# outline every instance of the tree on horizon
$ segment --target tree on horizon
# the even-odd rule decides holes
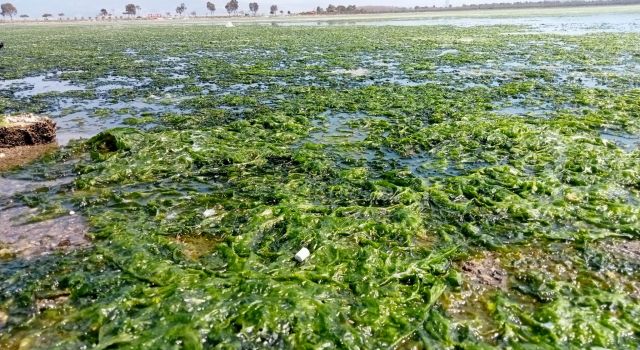
[[[136,15],[137,11],[136,6],[135,4],[128,4],[125,6],[125,10],[124,14],[131,16]]]
[[[253,3],[249,3],[249,8],[250,10],[253,14],[255,17],[257,14],[257,12],[259,8],[259,6],[257,2],[251,2]]]
[[[271,15],[275,15],[278,11],[278,6],[276,5],[271,5],[270,9],[270,13]]]
[[[187,9],[187,5],[186,7],[185,3],[181,3],[176,9],[176,13],[179,15],[182,15]]]
[[[237,0],[230,0],[225,6],[225,8],[230,16],[233,12],[235,14],[237,11],[239,7],[238,2]]]
[[[216,9],[215,4],[209,1],[206,5],[207,9],[210,13],[213,16]]]
[[[14,15],[18,14],[17,13],[17,10],[15,6],[11,3],[4,3],[0,5],[0,14],[3,18],[7,16],[9,16],[12,21]]]

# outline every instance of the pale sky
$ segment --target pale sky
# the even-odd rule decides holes
[[[143,14],[173,12],[180,2],[184,2],[187,7],[187,14],[194,10],[199,14],[203,15],[207,12],[205,5],[207,1],[194,0],[62,0],[0,0],[2,2],[11,2],[16,6],[19,15],[26,14],[32,17],[39,17],[44,13],[56,14],[62,12],[70,17],[77,16],[95,16],[101,8],[105,8],[109,11],[119,15],[124,12],[124,8],[127,3],[133,3],[141,6]],[[366,5],[407,6],[412,7],[417,5],[422,6],[444,6],[447,0],[395,0],[391,1],[371,0],[337,0],[333,1],[319,0],[239,0],[240,10],[248,11],[248,2],[257,1],[260,7],[259,13],[267,13],[270,5],[274,4],[278,5],[280,10],[289,11],[296,11],[311,10],[319,6],[325,7],[330,4],[339,5]],[[500,0],[449,0],[452,5],[488,2],[500,2]],[[216,14],[224,14],[224,6],[228,0],[212,0],[218,10]]]

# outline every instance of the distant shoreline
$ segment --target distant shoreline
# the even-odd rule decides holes
[[[234,24],[262,24],[297,23],[359,21],[394,20],[401,20],[458,17],[517,17],[585,15],[628,13],[640,13],[640,4],[618,5],[612,5],[594,4],[593,6],[581,5],[583,6],[514,8],[484,9],[465,8],[464,10],[455,9],[432,11],[395,12],[309,15],[296,14],[280,16],[214,16],[176,17],[156,19],[141,18],[135,19],[126,18],[122,19],[99,20],[91,19],[67,19],[63,20],[53,19],[48,20],[36,19],[23,20],[19,19],[0,21],[0,26],[43,25],[59,25],[82,24],[102,25],[125,24],[188,24],[186,23],[224,25],[230,22]]]
[[[474,4],[469,5],[465,4],[458,6],[441,7],[431,6],[415,6],[414,8],[404,7],[382,6],[363,6],[358,9],[363,13],[368,13],[372,14],[379,13],[398,13],[429,12],[463,11],[486,10],[502,10],[525,9],[573,8],[580,7],[603,7],[636,5],[640,5],[640,0],[594,0],[590,1],[580,0],[544,0],[540,1],[512,2],[501,2]]]

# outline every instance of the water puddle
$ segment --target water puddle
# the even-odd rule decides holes
[[[90,138],[107,129],[121,126],[125,124],[125,120],[138,117],[143,114],[159,115],[166,113],[176,113],[182,110],[176,106],[180,100],[167,95],[165,98],[154,96],[144,99],[136,99],[132,101],[112,102],[102,99],[83,101],[68,100],[60,102],[58,109],[50,114],[58,126],[57,135],[57,142],[63,146],[73,140]],[[72,113],[62,113],[71,109]]]
[[[459,50],[455,49],[444,49],[446,50],[442,50],[437,56],[437,57],[441,57],[449,55],[457,55],[460,53]]]
[[[49,74],[17,79],[0,81],[0,90],[9,90],[13,91],[15,97],[20,98],[24,98],[46,93],[59,93],[80,90],[84,90],[83,86],[76,85],[66,81],[55,80],[55,75]]]
[[[63,251],[86,246],[90,243],[85,236],[88,231],[88,226],[86,220],[72,212],[57,218],[35,222],[29,220],[40,212],[38,208],[33,209],[23,206],[16,206],[11,197],[23,193],[30,193],[50,190],[54,188],[70,184],[75,177],[65,177],[53,180],[44,181],[20,179],[12,179],[0,177],[0,224],[0,260],[4,260],[16,258],[30,258],[49,254],[55,251]]]
[[[157,69],[158,72],[166,74],[169,74],[171,78],[176,79],[182,79],[190,77],[186,74],[190,67],[190,60],[186,57],[167,57],[160,60],[162,66]]]
[[[62,146],[66,145],[72,140],[89,138],[106,129],[121,126],[126,118],[135,117],[142,113],[176,112],[178,108],[172,106],[164,101],[159,101],[138,99],[133,101],[111,102],[105,99],[84,100],[80,99],[57,100],[57,106],[47,113],[57,123],[57,143]],[[60,72],[49,73],[49,74],[12,80],[0,81],[0,89],[9,89],[14,91],[14,96],[18,98],[32,97],[44,93],[62,93],[72,91],[85,90],[84,86],[76,85],[65,81],[55,80]],[[88,86],[93,86],[97,92],[105,93],[111,90],[123,88],[135,88],[147,85],[153,81],[149,78],[139,79],[120,76],[111,76],[97,79]],[[97,110],[107,112],[108,116],[99,117],[95,115]]]
[[[612,131],[602,131],[600,134],[601,138],[604,140],[615,144],[626,152],[631,152],[638,149],[640,145],[640,136],[626,133],[619,133]]]
[[[511,97],[504,101],[500,101],[495,103],[491,112],[498,115],[507,116],[520,116],[543,117],[562,108],[569,108],[565,105],[561,106],[557,106],[550,102],[546,102],[540,103],[541,102],[532,103],[530,99],[524,98],[515,98]]]
[[[370,74],[370,70],[365,68],[359,68],[355,69],[349,69],[351,70],[343,69],[336,69],[331,72],[334,74],[349,75],[353,77],[362,77],[366,76]]]
[[[14,179],[0,177],[0,199],[6,199],[20,193],[31,192],[44,188],[48,189],[49,188],[69,184],[73,181],[74,177],[66,177],[54,180],[45,181]]]
[[[83,217],[75,215],[68,215],[53,219],[34,223],[28,222],[28,218],[37,213],[37,209],[32,209],[25,207],[17,207],[0,210],[0,249],[3,253],[3,260],[9,258],[30,258],[45,255],[55,251],[66,250],[87,246],[89,242],[86,236],[88,229],[86,221]]]
[[[125,55],[132,56],[137,56],[138,54],[137,50],[130,48],[128,48],[123,51],[123,52]]]
[[[525,107],[519,106],[509,106],[507,107],[501,107],[494,110],[493,109],[493,113],[500,115],[510,115],[525,116],[530,115],[533,111],[530,109]]]
[[[384,118],[370,116],[360,113],[356,114],[340,113],[328,113],[324,115],[325,119],[314,122],[315,131],[310,134],[310,141],[317,144],[340,144],[362,142],[368,137],[368,131],[363,128],[358,127],[352,123],[369,119],[380,120]]]
[[[118,116],[111,118],[88,118],[86,112],[78,112],[62,117],[56,118],[55,120],[58,126],[57,139],[58,143],[63,146],[69,144],[72,140],[88,139],[107,129],[122,126],[125,116]]]
[[[96,79],[94,83],[95,89],[98,92],[106,92],[112,90],[126,88],[131,89],[148,85],[152,83],[152,80],[149,78],[139,79],[121,76],[108,76],[110,77],[100,78]]]

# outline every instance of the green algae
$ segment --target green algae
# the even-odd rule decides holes
[[[26,49],[0,59],[4,79],[57,69],[79,71],[63,77],[79,84],[117,75],[148,82],[134,89],[108,90],[107,99],[124,102],[157,95],[178,83],[179,109],[124,120],[128,126],[106,130],[12,176],[54,177],[72,172],[76,177],[72,189],[23,195],[15,199],[57,213],[70,207],[90,220],[93,247],[67,255],[0,263],[0,311],[10,316],[0,334],[0,346],[8,348],[212,348],[637,348],[640,333],[637,261],[617,255],[612,242],[638,240],[640,232],[639,190],[640,154],[636,146],[626,150],[601,136],[604,129],[636,136],[640,109],[637,34],[601,34],[584,36],[508,35],[514,27],[359,28],[357,37],[347,28],[233,28],[167,27],[113,28],[63,27],[55,33],[28,26],[6,28]],[[505,287],[476,286],[461,266],[467,261],[491,254],[506,276]],[[93,98],[68,92],[21,99],[0,96],[0,106],[7,112],[38,108],[45,112],[63,98]],[[607,89],[584,86],[562,80],[566,69],[578,72],[605,70],[611,75]],[[541,116],[496,113],[505,102],[529,111],[539,108]],[[162,58],[184,60],[183,79],[166,70]],[[370,69],[371,76],[342,78],[335,69]],[[98,107],[88,118],[111,118],[121,110]],[[42,43],[53,40],[63,43],[43,60]],[[312,252],[308,261],[298,264],[292,257],[303,246]],[[39,310],[37,300],[54,300],[69,296],[51,309]],[[523,63],[501,67],[496,61]],[[611,67],[620,64],[628,68],[622,72]],[[498,77],[496,65],[506,73]],[[133,57],[123,51],[135,48]]]

